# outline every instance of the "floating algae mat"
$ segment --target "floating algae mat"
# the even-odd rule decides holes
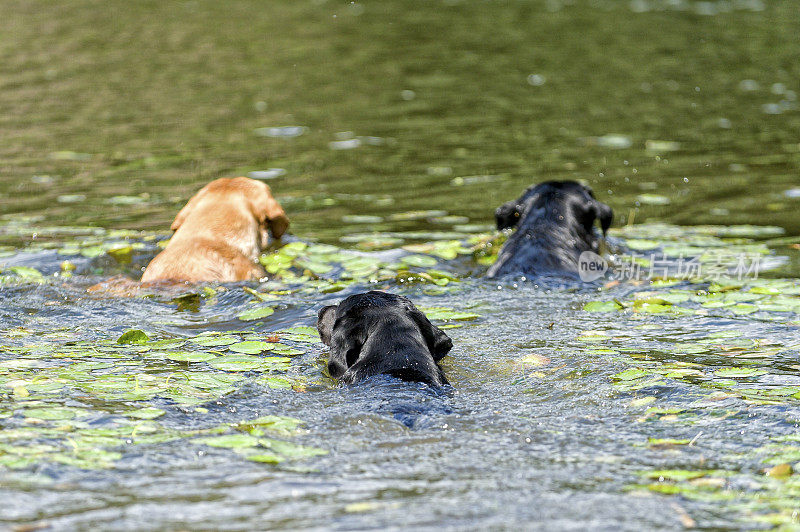
[[[491,233],[410,243],[366,253],[354,240],[354,249],[297,240],[261,255],[269,279],[259,283],[189,286],[170,291],[143,291],[126,298],[85,289],[118,273],[134,276],[161,247],[159,234],[35,226],[36,220],[14,220],[0,227],[8,242],[0,273],[0,493],[0,523],[9,526],[34,523],[59,529],[114,527],[146,511],[150,526],[183,528],[283,522],[286,527],[328,526],[332,518],[343,528],[383,525],[391,520],[425,527],[426,517],[410,511],[434,497],[441,515],[454,520],[468,508],[488,526],[500,505],[506,509],[500,527],[534,518],[541,503],[577,523],[607,523],[611,528],[632,519],[642,527],[764,528],[795,523],[800,480],[800,291],[795,243],[772,227],[637,225],[614,230],[609,275],[594,284],[540,286],[533,280],[486,281],[480,274],[495,258],[504,236]],[[455,347],[442,364],[454,388],[442,390],[384,379],[342,388],[325,375],[326,350],[314,327],[318,309],[367,288],[405,293],[453,338]],[[736,270],[743,257],[758,270]],[[682,260],[701,267],[680,269]]]

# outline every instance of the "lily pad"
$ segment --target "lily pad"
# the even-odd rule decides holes
[[[208,362],[211,367],[226,371],[248,371],[264,369],[265,365],[264,359],[258,357],[245,355],[226,355],[214,359]]]
[[[125,416],[140,419],[144,419],[148,420],[157,418],[165,414],[164,410],[156,408],[149,407],[147,408],[143,408],[125,413]]]
[[[212,447],[238,449],[236,448],[254,447],[259,445],[259,438],[251,436],[247,434],[230,434],[204,438],[200,438],[193,440],[195,443],[207,445]]]
[[[212,353],[204,352],[193,352],[178,351],[167,353],[165,356],[167,359],[180,362],[205,362],[217,358],[217,356]]]
[[[217,347],[228,346],[239,342],[239,339],[235,337],[226,335],[220,336],[201,336],[191,339],[191,342],[202,347]]]
[[[589,312],[613,312],[621,310],[624,307],[615,301],[590,301],[584,305],[583,310]]]
[[[714,372],[715,375],[725,378],[745,378],[754,377],[767,374],[767,371],[753,368],[731,367],[726,368],[722,368]]]
[[[264,318],[273,314],[274,310],[272,307],[266,306],[264,307],[256,308],[242,313],[237,316],[240,320],[245,321],[252,321]]]
[[[122,334],[117,340],[117,344],[144,344],[148,342],[149,338],[146,333],[141,330],[137,329],[131,329]]]
[[[237,353],[254,354],[258,354],[266,351],[270,349],[270,344],[262,341],[246,341],[228,345],[229,350]]]

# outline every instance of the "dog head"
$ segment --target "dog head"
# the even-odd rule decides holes
[[[405,297],[378,291],[371,291],[366,293],[350,296],[337,305],[326,306],[319,311],[317,325],[322,341],[331,348],[328,364],[328,370],[331,376],[349,382],[355,382],[376,374],[387,374],[406,380],[440,384],[447,383],[437,363],[452,349],[452,340],[434,324]]]
[[[575,181],[547,181],[528,188],[519,199],[507,202],[496,209],[495,216],[498,229],[502,230],[516,227],[522,218],[531,213],[541,210],[548,211],[561,221],[563,225],[575,224],[583,229],[586,233],[591,234],[595,220],[599,220],[604,237],[613,220],[613,211],[609,206],[595,199],[593,192],[590,188]]]
[[[208,200],[215,201],[221,201],[227,198],[236,197],[243,199],[248,211],[258,223],[260,244],[262,249],[268,245],[270,231],[274,239],[279,239],[285,232],[289,225],[289,221],[283,209],[273,196],[269,187],[262,182],[244,177],[222,178],[212,181],[195,194],[177,215],[171,226],[172,231],[177,231],[200,204]]]

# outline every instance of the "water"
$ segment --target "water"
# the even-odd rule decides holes
[[[783,487],[762,486],[765,449],[795,432],[800,409],[791,394],[799,394],[797,309],[741,315],[712,305],[686,316],[635,311],[616,315],[583,311],[585,302],[613,297],[625,303],[655,290],[658,294],[702,294],[684,283],[661,289],[627,283],[600,293],[594,288],[541,287],[532,282],[490,282],[467,278],[439,294],[430,284],[404,286],[390,280],[376,285],[406,294],[422,307],[447,307],[480,315],[447,331],[456,345],[443,364],[452,386],[439,390],[380,377],[358,386],[338,387],[323,375],[325,352],[321,343],[305,344],[285,369],[232,372],[216,364],[228,347],[201,347],[195,335],[214,331],[259,341],[288,326],[314,324],[316,310],[370,285],[357,282],[334,294],[312,287],[276,298],[274,314],[252,324],[234,317],[254,304],[242,286],[220,287],[183,310],[172,292],[145,299],[86,294],[85,288],[103,275],[108,259],[102,256],[79,264],[74,278],[51,278],[43,284],[13,283],[4,287],[4,351],[0,377],[10,392],[0,413],[6,431],[0,435],[0,460],[28,455],[30,464],[5,462],[2,512],[4,524],[43,522],[57,529],[144,528],[308,528],[350,529],[395,526],[465,528],[675,528],[684,516],[708,527],[746,527],[790,496]],[[241,434],[232,425],[268,415],[287,415],[304,421],[304,430],[266,435],[328,452],[323,456],[287,460],[277,465],[250,462],[230,449],[205,445],[199,436]],[[705,498],[666,497],[652,492],[661,485],[645,475],[677,469],[699,472],[725,484]],[[154,339],[190,339],[189,345],[116,346],[112,340],[131,326],[143,329]],[[64,256],[49,250],[13,256],[51,272]],[[800,287],[793,281],[763,280],[759,286],[779,288],[796,303]],[[230,388],[204,388],[194,381],[204,375],[235,378]],[[170,362],[170,355],[186,350],[211,356],[191,363]],[[154,420],[125,420],[129,412],[143,407],[160,409]],[[439,261],[436,267],[465,272],[472,260]],[[266,384],[263,375],[285,376],[295,389]],[[719,372],[731,367],[759,372],[730,379]],[[320,247],[334,261],[351,255]],[[286,286],[302,287],[314,281],[288,278]],[[248,285],[264,294],[278,284]],[[397,252],[365,255],[396,261]],[[64,418],[58,408],[77,409],[77,416]],[[30,388],[30,397],[19,397],[19,386]],[[718,502],[722,493],[738,506]],[[109,374],[129,375],[120,383]],[[156,252],[151,243],[141,254]]]
[[[258,2],[106,5],[86,0],[59,7],[37,2],[7,2],[0,26],[0,85],[5,96],[0,131],[0,268],[35,267],[45,278],[3,278],[0,291],[0,526],[49,525],[55,530],[224,528],[229,529],[546,529],[759,528],[794,522],[800,486],[794,475],[782,480],[763,471],[800,461],[797,427],[800,417],[798,299],[800,214],[797,208],[798,132],[798,19],[792,2],[434,2],[299,2],[275,7]],[[626,283],[605,290],[481,280],[485,266],[464,254],[432,266],[462,280],[443,285],[397,276],[401,245],[466,239],[488,230],[494,208],[539,179],[585,179],[616,212],[619,243],[648,249],[650,239],[676,251],[706,248],[770,253],[777,268],[742,287],[683,282],[673,286]],[[268,180],[292,219],[294,237],[369,252],[359,258],[329,247],[302,249],[281,282],[192,289],[132,299],[85,292],[87,287],[116,274],[138,275],[187,196],[214,177],[250,174]],[[405,294],[422,307],[441,307],[480,315],[475,320],[440,320],[456,345],[443,364],[452,388],[439,390],[382,379],[344,388],[324,377],[324,346],[283,330],[313,324],[319,307],[376,286]],[[226,346],[199,345],[208,331],[259,342],[275,333],[300,355],[246,358],[256,371],[229,371],[236,360]],[[253,436],[240,422],[270,415],[297,417],[303,427]],[[637,224],[661,221],[687,225],[771,225],[784,230],[694,230]],[[116,345],[116,338],[132,327],[176,344]],[[275,314],[252,322],[236,318],[241,312],[264,305],[274,306]],[[584,304],[618,299],[625,311],[589,312]],[[220,435],[262,439],[220,447]],[[275,465],[252,460],[271,452],[283,461]],[[421,274],[433,267],[423,260],[410,269]],[[180,362],[186,351],[206,360]],[[300,277],[308,267],[324,279]],[[77,269],[64,277],[65,258]],[[262,302],[244,288],[270,295]]]
[[[779,224],[795,235],[800,229],[796,199],[782,193],[798,186],[798,110],[766,115],[761,109],[797,94],[798,23],[793,2],[557,2],[515,1],[506,5],[478,2],[389,3],[304,1],[277,8],[250,1],[223,7],[202,0],[173,5],[121,5],[105,10],[95,1],[83,0],[55,10],[35,2],[10,3],[1,23],[0,52],[4,102],[0,212],[36,212],[57,223],[162,230],[183,201],[212,178],[280,168],[287,172],[268,181],[291,210],[295,233],[334,242],[351,228],[334,222],[349,214],[387,215],[410,210],[443,209],[478,223],[490,223],[492,209],[538,179],[585,178],[623,221],[665,220],[682,224],[733,223]],[[669,205],[635,204],[642,192],[668,197]],[[331,149],[330,143],[351,141],[361,139],[353,149]],[[113,197],[139,199],[114,209]],[[288,132],[299,136],[260,136],[258,131]],[[497,176],[490,186],[472,176]],[[717,6],[717,14],[708,17],[702,6]]]

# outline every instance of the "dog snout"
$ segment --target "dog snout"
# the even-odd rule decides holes
[[[345,373],[347,369],[344,365],[339,362],[333,360],[329,360],[327,367],[329,375],[334,378],[338,379]]]

